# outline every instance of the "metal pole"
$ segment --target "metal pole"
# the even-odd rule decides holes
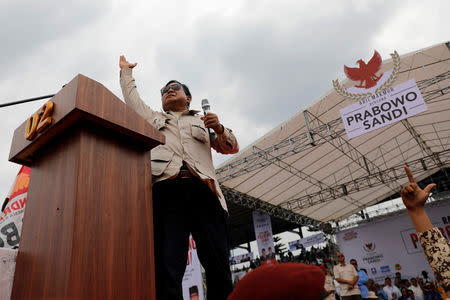
[[[24,103],[28,102],[35,101],[39,100],[53,97],[56,94],[53,94],[49,95],[37,97],[21,100],[7,103],[1,104],[0,103],[0,108],[3,107],[15,105]]]

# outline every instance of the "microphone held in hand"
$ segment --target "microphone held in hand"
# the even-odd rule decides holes
[[[201,102],[201,105],[204,112],[204,115],[211,112],[209,101],[207,99],[203,99]],[[216,136],[215,132],[208,128],[209,136],[210,138],[210,142],[213,142],[215,140]]]

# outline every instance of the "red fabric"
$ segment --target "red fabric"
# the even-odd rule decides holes
[[[325,277],[323,272],[319,267],[312,265],[307,265],[295,263],[282,263],[282,264],[262,266],[252,271],[241,279],[236,285],[233,292],[227,300],[261,300],[286,299],[299,300],[303,299],[308,300],[312,300],[319,299],[320,295],[324,292],[324,287]]]

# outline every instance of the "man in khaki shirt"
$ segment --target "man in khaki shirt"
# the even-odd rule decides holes
[[[154,222],[156,286],[157,299],[182,299],[182,280],[186,265],[189,235],[191,232],[196,243],[198,256],[206,272],[207,292],[207,299],[226,299],[232,289],[231,274],[229,266],[229,252],[226,227],[226,218],[227,210],[226,203],[215,174],[210,148],[224,154],[238,153],[238,144],[231,130],[223,126],[215,114],[209,113],[202,117],[198,116],[198,111],[188,110],[192,97],[187,86],[176,81],[170,81],[161,90],[163,112],[157,112],[146,105],[137,92],[132,70],[137,65],[128,62],[122,55],[119,62],[121,87],[126,103],[161,132],[165,135],[166,143],[151,150],[151,162],[153,182],[153,200]],[[217,135],[211,143],[208,128],[212,129]]]
[[[361,300],[361,294],[357,282],[359,277],[357,272],[353,265],[345,263],[345,256],[340,251],[337,255],[337,259],[339,264],[334,266],[333,272],[336,280],[340,285],[340,295],[343,300]]]

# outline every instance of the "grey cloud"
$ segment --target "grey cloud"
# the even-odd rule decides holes
[[[49,1],[2,1],[0,5],[0,40],[3,41],[2,46],[2,54],[0,60],[2,67],[16,67],[18,62],[24,57],[34,52],[41,47],[46,44],[53,41],[66,38],[97,20],[102,16],[108,13],[110,5],[110,1],[75,1],[69,2]],[[6,73],[1,73],[0,78],[4,77]],[[49,57],[49,62],[51,62],[51,57]]]
[[[286,27],[280,26],[273,14],[280,13],[279,20],[286,18],[295,18],[302,10],[302,6],[292,7],[292,11],[277,12],[258,10],[261,15],[252,15],[248,18],[232,20],[226,17],[215,15],[206,16],[196,21],[195,35],[182,37],[175,42],[186,45],[182,49],[171,43],[160,49],[156,56],[156,61],[160,62],[161,70],[176,70],[178,76],[185,78],[194,73],[192,85],[203,88],[202,83],[207,82],[210,77],[218,76],[216,86],[233,85],[239,90],[239,99],[230,105],[239,105],[243,113],[254,123],[277,124],[307,105],[331,88],[331,80],[335,79],[336,69],[343,73],[343,64],[351,64],[365,54],[369,57],[373,50],[372,40],[382,22],[395,13],[399,5],[392,3],[387,11],[385,4],[371,3],[366,11],[356,11],[349,1],[342,9],[343,13],[317,18],[294,21],[295,26]]]

